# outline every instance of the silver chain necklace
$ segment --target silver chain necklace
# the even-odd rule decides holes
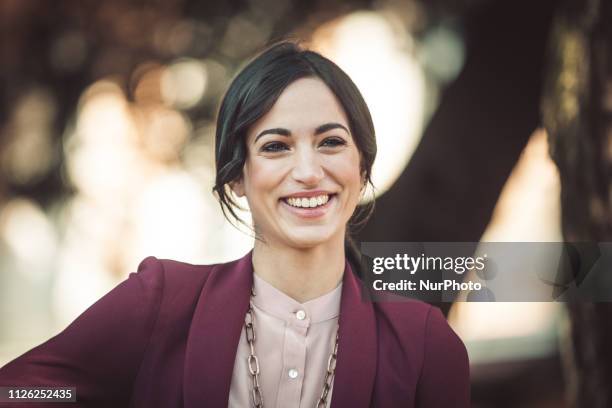
[[[250,354],[247,360],[248,366],[252,381],[252,400],[255,408],[264,408],[263,397],[259,381],[260,368],[258,359],[255,353],[254,344],[256,339],[254,322],[253,305],[251,302],[245,318],[245,329],[247,341],[250,349]],[[327,399],[333,382],[336,366],[338,343],[338,330],[337,328],[334,347],[328,359],[327,370],[325,374],[323,387],[321,395],[314,408],[325,408]],[[252,296],[254,296],[254,290],[252,290]]]

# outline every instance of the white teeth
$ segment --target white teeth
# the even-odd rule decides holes
[[[311,208],[319,206],[326,204],[329,200],[329,195],[321,195],[315,197],[305,198],[307,197],[298,198],[290,197],[285,200],[289,205],[300,208]]]

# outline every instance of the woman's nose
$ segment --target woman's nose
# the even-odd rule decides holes
[[[316,152],[310,149],[306,149],[301,151],[296,152],[292,172],[292,177],[298,182],[310,186],[315,186],[324,178],[324,172]]]

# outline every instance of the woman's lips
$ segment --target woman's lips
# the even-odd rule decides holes
[[[336,194],[330,194],[328,200],[325,204],[315,207],[296,207],[289,204],[283,199],[280,200],[282,206],[292,213],[302,218],[317,218],[322,216],[326,214],[331,206],[336,200]]]

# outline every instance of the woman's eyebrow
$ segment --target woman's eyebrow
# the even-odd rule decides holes
[[[326,132],[330,130],[339,128],[344,130],[346,133],[350,135],[350,133],[348,129],[344,126],[338,123],[332,122],[333,123],[328,123],[318,126],[315,130],[315,135],[321,134]]]
[[[264,130],[257,135],[254,141],[254,144],[261,137],[267,134],[272,134],[286,136],[290,136],[291,132],[287,129],[283,128],[271,128],[273,129],[268,129]]]
[[[326,132],[330,130],[339,128],[344,130],[347,134],[351,135],[350,134],[349,130],[343,125],[334,122],[330,122],[319,126],[315,129],[315,135],[321,134]],[[255,143],[261,137],[267,134],[271,134],[285,136],[291,136],[291,131],[287,129],[283,128],[273,128],[264,130],[257,135],[254,141]]]

